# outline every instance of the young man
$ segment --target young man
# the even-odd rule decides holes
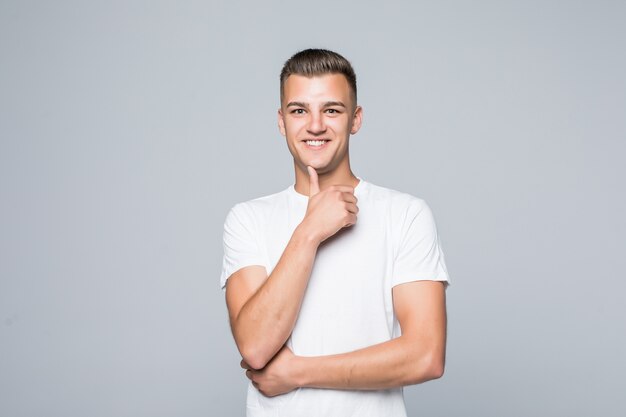
[[[281,106],[278,112],[278,126],[294,159],[295,184],[278,193],[235,205],[226,218],[224,233],[224,259],[221,284],[226,291],[226,300],[234,339],[243,358],[241,365],[250,380],[247,403],[247,416],[332,416],[387,417],[406,416],[401,387],[439,378],[444,372],[446,332],[445,289],[448,277],[432,214],[424,201],[410,195],[371,184],[352,174],[349,157],[349,137],[360,129],[363,111],[357,104],[356,78],[350,63],[338,54],[325,50],[310,49],[297,53],[286,62],[281,73]]]

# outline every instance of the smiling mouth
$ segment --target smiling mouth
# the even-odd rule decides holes
[[[328,142],[329,142],[329,140],[325,140],[324,139],[320,140],[306,140],[304,141],[308,147],[316,148],[320,148]]]

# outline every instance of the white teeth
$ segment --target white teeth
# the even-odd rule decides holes
[[[323,140],[308,140],[306,141],[307,145],[312,146],[321,146],[327,141]]]

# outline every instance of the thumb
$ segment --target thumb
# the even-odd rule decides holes
[[[309,193],[309,197],[311,197],[315,195],[320,191],[319,187],[318,178],[317,172],[311,166],[307,166],[307,168],[309,175],[310,182]]]

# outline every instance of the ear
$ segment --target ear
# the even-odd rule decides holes
[[[351,130],[351,134],[356,134],[359,130],[361,128],[363,111],[361,106],[356,106],[356,108],[354,112]]]
[[[283,116],[283,113],[281,108],[279,108],[278,111],[278,124],[279,130],[282,136],[286,136],[285,124]]]

